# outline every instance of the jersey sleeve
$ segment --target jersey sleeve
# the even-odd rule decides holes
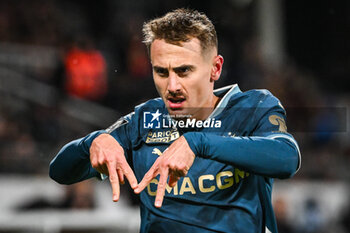
[[[121,118],[111,126],[105,130],[96,131],[84,137],[70,142],[63,146],[54,159],[51,161],[49,169],[49,174],[52,179],[62,184],[71,184],[94,177],[104,179],[105,176],[96,171],[91,165],[89,155],[89,150],[92,143],[95,138],[104,133],[108,133],[112,135],[124,149],[126,158],[131,146],[130,135],[132,128],[133,113],[128,115]]]
[[[258,106],[254,115],[257,123],[250,136],[237,136],[233,137],[220,135],[212,133],[196,132],[190,132],[183,134],[191,149],[197,156],[229,164],[253,173],[273,178],[288,178],[294,175],[300,166],[300,154],[298,146],[293,137],[287,133],[285,123],[285,112],[282,106],[276,102],[274,104],[275,99],[265,100],[263,105]]]
[[[277,139],[286,143],[293,147],[297,153],[298,157],[298,163],[297,167],[296,172],[300,169],[301,161],[301,155],[300,150],[298,144],[292,135],[288,133],[286,121],[287,116],[284,108],[278,99],[272,96],[270,96],[267,104],[263,104],[258,110],[262,112],[256,115],[260,118],[257,120],[258,124],[252,135],[252,136],[263,137],[270,139]]]
[[[49,175],[52,179],[61,184],[72,184],[87,179],[94,177],[98,177],[101,175],[91,166],[89,156],[89,149],[94,139],[101,134],[106,133],[106,131],[102,130],[91,133],[83,138],[77,139],[68,143],[64,146],[61,149],[55,157],[51,162],[49,168]]]
[[[133,112],[121,118],[109,127],[106,130],[106,132],[113,136],[118,142],[122,147],[124,150],[126,158],[128,159],[128,155],[130,150],[131,150],[132,144],[132,140],[134,132],[133,127],[136,120],[134,119],[135,117],[135,113]]]

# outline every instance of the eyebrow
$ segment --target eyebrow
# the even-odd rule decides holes
[[[182,71],[182,69],[189,68],[187,69],[194,70],[195,68],[195,66],[191,65],[183,64],[185,65],[183,65],[176,67],[172,68],[173,71],[177,73]],[[153,69],[156,71],[161,71],[159,70],[166,71],[164,70],[168,71],[168,68],[163,67],[159,66],[153,66]]]
[[[186,68],[190,70],[191,71],[195,70],[194,69],[194,66],[192,65],[182,65],[178,67],[174,67],[173,69],[175,73],[179,73],[183,71],[183,69],[187,69]]]
[[[153,66],[153,70],[157,71],[155,72],[164,71],[162,72],[167,71],[168,71],[168,69],[163,67],[157,66]]]

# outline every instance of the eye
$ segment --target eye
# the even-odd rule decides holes
[[[179,69],[179,73],[185,73],[190,71],[191,69],[188,67],[182,67]]]
[[[184,77],[188,75],[192,70],[193,72],[193,67],[191,66],[180,66],[182,67],[178,67],[173,70],[181,77]]]
[[[168,70],[164,68],[159,67],[155,67],[153,68],[155,73],[156,73],[160,76],[163,77],[167,77],[169,74]]]

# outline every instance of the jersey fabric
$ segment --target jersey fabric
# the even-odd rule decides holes
[[[271,202],[273,178],[288,178],[295,174],[300,165],[300,152],[297,144],[293,137],[286,131],[285,119],[286,113],[279,100],[266,90],[252,90],[245,92],[241,92],[237,84],[213,91],[215,95],[222,99],[206,121],[198,123],[190,120],[184,120],[183,124],[171,118],[161,98],[153,99],[136,107],[134,112],[120,119],[108,129],[95,132],[65,145],[50,164],[50,176],[59,183],[69,184],[100,175],[97,171],[92,168],[89,159],[89,149],[94,138],[103,133],[110,133],[124,149],[126,158],[133,169],[139,183],[155,161],[172,142],[183,134],[196,157],[186,176],[180,179],[174,188],[167,187],[162,207],[157,209],[154,204],[158,180],[157,176],[140,195],[141,205],[141,225],[140,232],[192,232],[235,232],[243,233],[278,232]]]

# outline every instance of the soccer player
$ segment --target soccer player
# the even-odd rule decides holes
[[[300,164],[300,154],[297,143],[287,131],[285,121],[286,113],[279,100],[266,90],[251,90],[243,93],[236,84],[214,90],[214,82],[218,80],[222,71],[223,59],[218,53],[217,38],[214,26],[204,14],[186,9],[179,9],[144,24],[144,42],[148,49],[152,65],[154,82],[160,98],[152,99],[136,107],[134,112],[123,117],[107,129],[91,133],[85,137],[71,142],[64,146],[50,164],[50,176],[59,183],[70,184],[93,177],[108,176],[112,187],[114,202],[119,200],[119,185],[127,178],[135,193],[140,194],[141,206],[141,232],[235,232],[239,233],[278,232],[271,202],[271,194],[273,178],[288,178],[294,175]]]

